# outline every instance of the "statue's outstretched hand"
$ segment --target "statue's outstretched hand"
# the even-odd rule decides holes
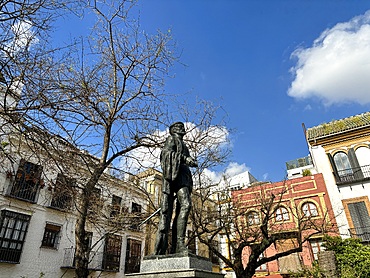
[[[186,160],[186,164],[190,166],[191,167],[198,167],[198,164],[197,164],[196,160],[191,157],[187,157]]]

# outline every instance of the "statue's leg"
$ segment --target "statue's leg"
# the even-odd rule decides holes
[[[188,187],[183,187],[178,190],[177,195],[177,201],[180,208],[181,209],[175,211],[178,212],[177,219],[177,246],[176,251],[179,252],[186,251],[187,249],[185,245],[185,236],[188,219],[191,207],[191,201],[189,189]]]
[[[172,227],[172,235],[171,248],[171,252],[169,253],[173,254],[176,253],[177,245],[177,223],[180,212],[180,205],[178,199],[176,199],[175,218],[174,216]]]
[[[173,204],[173,194],[164,192],[162,193],[161,204],[160,218],[159,222],[158,229],[155,246],[155,254],[158,255],[163,255],[165,254],[168,247],[168,235],[172,216]]]

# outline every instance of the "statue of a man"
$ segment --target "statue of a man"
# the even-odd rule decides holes
[[[183,122],[176,122],[170,126],[169,130],[170,134],[166,141],[161,153],[160,160],[163,173],[163,181],[161,203],[160,219],[155,247],[155,255],[164,255],[168,247],[168,236],[173,210],[174,201],[176,198],[176,210],[172,228],[172,244],[171,253],[178,253],[186,251],[185,240],[185,235],[188,218],[191,207],[191,199],[190,195],[192,190],[193,185],[192,176],[189,167],[197,167],[196,161],[190,156],[189,151],[183,140],[183,136],[186,134]]]

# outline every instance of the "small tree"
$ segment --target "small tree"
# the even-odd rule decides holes
[[[257,268],[267,263],[301,251],[306,241],[315,235],[322,235],[330,231],[336,231],[335,226],[328,214],[324,211],[322,217],[312,217],[305,215],[289,195],[293,192],[288,180],[278,185],[269,183],[253,185],[245,189],[231,192],[227,186],[207,186],[203,184],[196,192],[200,201],[198,206],[194,208],[192,219],[195,227],[194,231],[200,242],[206,245],[214,254],[218,256],[225,265],[232,268],[237,278],[252,278]],[[214,244],[215,239],[222,240],[226,244],[227,252],[222,252]],[[269,248],[275,250],[268,256],[265,251]],[[206,202],[210,204],[211,210],[206,211]],[[284,220],[288,213],[290,218],[289,222]]]
[[[334,237],[326,236],[324,245],[326,248],[326,250],[330,250],[335,251],[336,260],[337,260],[338,267],[341,277],[348,278],[361,278],[370,277],[370,271],[369,267],[370,263],[370,246],[361,244],[361,240],[352,238],[343,239],[339,237]]]

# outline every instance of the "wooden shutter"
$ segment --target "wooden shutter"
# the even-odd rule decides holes
[[[356,180],[362,180],[364,177],[362,172],[354,150],[353,148],[350,148],[348,152],[348,158],[353,171],[353,174]]]

